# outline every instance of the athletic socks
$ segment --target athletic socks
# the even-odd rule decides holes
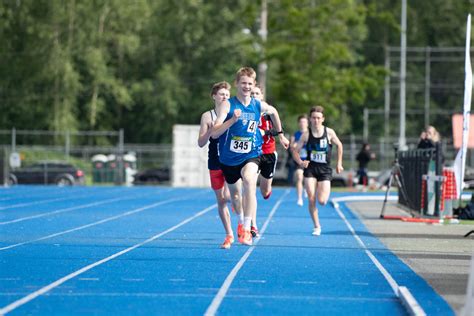
[[[248,231],[246,230],[250,231],[252,219],[252,217],[245,217],[244,220],[244,230]]]
[[[239,215],[238,213],[239,219],[239,223],[244,223],[244,215],[243,210]]]

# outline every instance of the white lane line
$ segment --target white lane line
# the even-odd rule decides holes
[[[1,207],[0,206],[0,210],[4,210],[14,208],[22,207],[26,206],[37,205],[51,202],[60,201],[71,199],[72,198],[57,198],[53,199],[50,199],[32,202],[23,203],[10,205],[9,206]]]
[[[45,294],[45,296],[54,297],[139,297],[162,298],[166,297],[185,298],[193,297],[208,298],[211,296],[203,291],[200,293],[196,293],[196,291],[192,293],[175,293],[137,292],[133,293],[121,292],[79,292],[76,290],[69,292],[53,292]],[[318,300],[323,302],[328,301],[341,302],[345,301],[366,302],[395,302],[399,300],[396,298],[362,298],[358,296],[335,296],[287,295],[267,295],[245,294],[233,294],[233,298],[255,299],[276,300],[296,301],[301,300],[310,301],[314,301]],[[0,296],[9,296],[7,297],[25,295],[25,292],[0,292]]]
[[[184,282],[187,280],[185,279],[169,279],[169,281],[174,282]]]
[[[171,232],[208,212],[216,207],[218,205],[214,204],[202,210],[172,227],[141,242],[105,258],[88,265],[55,281],[24,297],[15,301],[0,309],[0,315],[3,315],[14,310],[19,307],[48,292],[75,277],[96,267],[114,259],[155,240],[166,234]]]
[[[78,278],[78,280],[83,281],[99,281],[99,278]]]
[[[19,218],[12,220],[1,222],[0,221],[0,225],[5,225],[24,221],[43,217],[52,215],[57,214],[68,212],[79,209],[86,208],[103,204],[110,203],[121,200],[133,199],[142,196],[149,195],[149,193],[145,194],[140,194],[132,196],[115,198],[82,205],[61,209],[43,213],[38,214]],[[164,192],[170,191],[169,189]]]
[[[318,284],[318,282],[314,281],[295,281],[292,283],[299,284]]]
[[[20,280],[20,278],[0,278],[0,281],[15,281]]]
[[[145,280],[142,278],[121,278],[122,281],[131,282],[142,282]]]
[[[400,286],[399,289],[399,296],[403,304],[408,310],[411,316],[412,315],[421,316],[425,316],[426,314],[422,308],[418,303],[409,290],[404,286]],[[472,310],[471,313],[472,315]]]
[[[266,280],[247,280],[248,283],[259,283],[263,284],[266,283]]]
[[[215,315],[222,302],[226,295],[233,281],[244,264],[264,234],[268,226],[270,221],[274,215],[276,211],[290,190],[288,188],[280,198],[272,209],[263,226],[260,232],[260,236],[256,238],[252,246],[247,250],[239,261],[234,267],[229,274],[220,288],[218,292],[211,303],[208,307],[204,315],[208,316],[211,315]]]
[[[47,216],[55,214],[63,213],[79,209],[86,208],[103,204],[125,199],[127,198],[114,198],[116,199],[111,199],[84,205],[66,208],[53,211],[34,215],[25,217],[19,218],[12,220],[1,222],[0,221],[0,225],[4,225],[21,222],[24,221]]]
[[[357,234],[352,226],[340,209],[338,202],[344,202],[346,201],[344,197],[332,199],[333,206],[352,234],[359,244],[364,250],[367,255],[372,261],[382,274],[387,281],[391,287],[396,296],[400,298],[400,294],[399,289],[400,287],[391,275],[383,266],[368,248],[362,240]],[[416,303],[416,307],[414,304],[411,308],[417,311],[416,315],[425,315],[424,312],[414,298],[411,302]],[[409,312],[413,311],[408,308]],[[422,310],[420,314],[420,309]]]
[[[73,197],[68,197],[56,198],[44,200],[29,202],[10,205],[2,207],[0,207],[0,210],[6,210],[8,209],[21,207],[34,205],[38,205],[47,203],[51,202],[67,200],[73,200],[79,198],[90,197],[90,193],[86,190],[83,190],[74,192],[76,195]],[[114,191],[107,191],[110,192],[116,192]],[[76,193],[81,193],[79,194]]]
[[[124,217],[138,213],[161,205],[173,202],[188,199],[186,198],[175,198],[162,201],[143,207],[139,208],[123,213],[103,219],[99,221],[94,222],[74,228],[49,235],[35,239],[3,247],[0,247],[0,251],[11,249],[20,246],[48,239],[69,233],[81,230],[87,228],[102,224],[108,222]]]

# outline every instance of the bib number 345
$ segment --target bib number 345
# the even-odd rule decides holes
[[[230,147],[231,151],[238,153],[249,153],[251,149],[252,142],[248,140],[235,140],[235,139],[231,141]]]

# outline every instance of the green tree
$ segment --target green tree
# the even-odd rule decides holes
[[[366,8],[358,2],[349,0],[308,1],[298,1],[282,0],[270,6],[269,40],[266,50],[268,59],[272,61],[273,68],[270,75],[272,95],[289,114],[306,113],[310,106],[318,104],[325,106],[327,116],[332,124],[337,124],[340,133],[348,132],[351,128],[351,117],[345,114],[346,109],[355,115],[368,98],[379,93],[384,71],[376,66],[363,64],[364,59],[359,50],[367,32],[365,24]]]

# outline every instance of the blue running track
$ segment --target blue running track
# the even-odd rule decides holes
[[[296,206],[296,194],[293,189],[275,189],[270,199],[265,201],[258,195],[258,222],[262,235],[251,248],[235,242],[229,251],[218,248],[226,237],[217,213],[214,195],[210,189],[191,189],[160,187],[79,187],[65,188],[38,186],[18,186],[0,189],[0,314],[19,315],[264,315],[406,315],[407,311],[382,272],[369,256],[373,255],[398,285],[407,287],[427,315],[455,315],[448,304],[421,278],[387,249],[341,201],[337,210],[331,203],[319,209],[323,230],[320,237],[311,236],[312,226],[306,204],[302,207]],[[348,195],[333,193],[332,198]],[[232,216],[234,230],[236,226],[236,217]]]

